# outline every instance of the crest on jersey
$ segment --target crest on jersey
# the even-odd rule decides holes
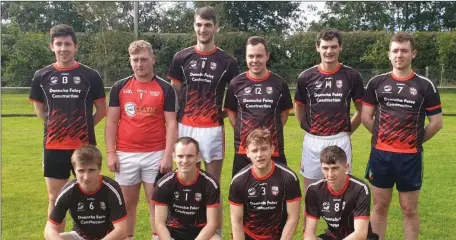
[[[251,196],[255,195],[256,191],[255,188],[249,188],[248,191],[248,195]]]
[[[176,191],[174,193],[174,198],[175,200],[179,199],[179,193],[180,192]]]
[[[247,94],[251,93],[252,89],[251,87],[246,87],[244,90],[246,94]]]
[[[59,79],[55,76],[53,76],[52,78],[51,76],[50,83],[51,81],[50,85],[54,85],[57,84],[58,80]]]
[[[410,94],[414,96],[417,95],[417,89],[413,87],[411,87],[410,90]]]
[[[337,88],[342,88],[343,85],[342,80],[336,80],[336,84]]]
[[[316,86],[317,89],[321,88],[323,84],[323,82],[318,80],[318,81],[315,82]]]
[[[134,117],[136,114],[136,104],[132,102],[128,102],[124,105],[124,109],[127,115],[127,116],[132,117]]]
[[[81,80],[82,79],[78,76],[74,76],[73,79],[74,83],[76,84],[80,84]]]
[[[323,211],[324,211],[328,212],[330,207],[330,203],[328,202],[324,202],[323,205]]]
[[[272,94],[273,92],[273,88],[271,87],[266,87],[266,91],[268,94]]]
[[[202,197],[201,193],[195,193],[195,201],[199,202],[200,200],[201,202]]]
[[[271,189],[272,195],[277,196],[279,192],[279,187],[277,186],[272,186]]]
[[[384,92],[391,92],[392,88],[392,86],[391,85],[387,85],[385,86],[384,87]]]
[[[160,95],[160,92],[158,91],[154,91],[150,90],[150,94],[155,97]]]
[[[196,68],[197,66],[197,61],[196,60],[192,60],[191,62],[190,60],[190,67],[192,68]]]
[[[101,202],[100,203],[100,207],[102,210],[106,210],[106,205],[103,201]]]
[[[78,202],[78,209],[76,210],[81,211],[84,209],[84,205],[83,202]]]
[[[215,70],[217,67],[217,63],[213,62],[210,63],[210,68],[211,70]]]

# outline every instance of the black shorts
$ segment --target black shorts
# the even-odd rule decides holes
[[[319,235],[318,237],[322,239],[323,240],[338,240],[336,236],[326,233]],[[373,233],[369,236],[368,236],[366,240],[378,240],[379,238],[379,236],[377,234]]]
[[[71,157],[74,151],[75,150],[62,150],[44,149],[43,163],[44,177],[59,179],[69,179],[71,171],[74,175],[74,170],[71,163]]]
[[[388,152],[372,148],[368,164],[366,169],[365,178],[374,186],[380,188],[392,188],[396,183],[396,189],[401,192],[406,192],[420,190],[422,183],[423,169],[422,152],[414,153],[402,153]]]
[[[189,229],[184,229],[186,230],[176,228],[168,227],[167,228],[170,233],[171,237],[175,240],[194,240],[199,234],[202,229],[203,228],[196,227]]]
[[[245,155],[243,154],[235,154],[233,162],[232,175],[233,176],[236,174],[245,167],[251,163],[250,159]],[[275,158],[273,155],[272,160],[281,163],[285,165],[287,164],[286,158],[284,154],[281,155]]]

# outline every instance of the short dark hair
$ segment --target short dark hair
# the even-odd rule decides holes
[[[347,156],[345,152],[342,148],[339,147],[334,145],[335,146],[329,146],[323,149],[320,153],[320,162],[326,164],[346,163],[347,163]]]
[[[317,46],[320,46],[321,40],[327,41],[331,41],[332,40],[335,38],[337,39],[339,46],[342,45],[342,39],[341,34],[339,31],[339,30],[331,28],[325,28],[318,33],[316,39]]]
[[[263,37],[257,36],[251,36],[253,37],[249,37],[246,43],[246,47],[248,45],[252,45],[254,46],[258,44],[263,44],[266,52],[268,55],[269,51],[269,50],[267,42]]]
[[[390,47],[392,42],[397,42],[401,43],[409,41],[410,43],[411,49],[413,52],[415,45],[415,41],[412,35],[406,32],[398,32],[392,35],[389,45]]]
[[[68,36],[70,36],[72,39],[74,44],[77,44],[77,40],[76,35],[72,27],[68,25],[64,24],[58,24],[60,25],[53,26],[50,30],[50,39],[52,44],[53,42],[55,37]]]
[[[76,149],[72,155],[71,160],[73,167],[78,163],[83,164],[81,165],[86,165],[94,163],[101,169],[102,163],[102,155],[98,148],[92,145],[84,145],[77,149]]]
[[[194,17],[198,16],[202,18],[203,19],[208,20],[212,20],[215,26],[216,23],[217,25],[216,12],[214,8],[209,6],[205,6],[205,7],[198,8],[195,12]]]
[[[244,147],[247,148],[251,143],[262,144],[266,143],[272,146],[272,138],[271,134],[269,130],[264,128],[258,128],[250,132],[246,138]]]
[[[175,146],[176,145],[179,143],[184,144],[182,145],[186,145],[193,144],[195,147],[197,155],[200,151],[199,145],[198,141],[191,137],[179,137],[181,138],[177,139]]]

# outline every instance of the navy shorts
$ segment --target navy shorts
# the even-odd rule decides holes
[[[243,154],[235,154],[233,162],[232,174],[233,178],[235,174],[236,174],[245,167],[251,163],[250,159],[245,155]],[[285,165],[286,165],[286,159],[285,155],[281,155],[277,157],[274,157],[273,155],[272,160],[275,160],[273,161],[281,163]]]
[[[71,173],[72,171],[74,175],[74,170],[71,161],[71,157],[74,151],[75,150],[64,150],[44,149],[43,163],[44,177],[59,179],[69,179]]]
[[[323,240],[338,240],[336,239],[338,238],[333,235],[326,233],[324,234],[322,234],[317,237],[321,238]],[[368,236],[366,240],[378,240],[379,238],[379,236],[377,234],[373,233],[369,236]]]
[[[372,148],[368,164],[366,169],[365,178],[374,186],[380,188],[392,188],[396,183],[396,189],[400,192],[407,192],[420,190],[422,183],[423,169],[422,152],[414,153],[397,153],[384,151]]]

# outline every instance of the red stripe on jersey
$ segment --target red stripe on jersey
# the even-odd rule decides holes
[[[305,216],[313,219],[317,220],[320,218],[318,217],[313,216],[306,212],[304,212]]]
[[[410,75],[406,77],[399,77],[395,75],[393,74],[395,73],[391,73],[391,77],[395,80],[400,81],[407,81],[411,79],[415,76],[415,73],[412,71]]]
[[[354,217],[355,221],[357,219],[363,219],[368,220],[371,218],[368,216],[356,216]]]
[[[231,112],[236,113],[236,111],[228,108],[224,108],[223,111],[227,111]]]
[[[167,79],[171,79],[169,80],[173,81],[181,82],[181,80],[174,78],[168,75],[167,77],[169,78]]]
[[[328,72],[323,70],[319,64],[318,67],[318,71],[323,74],[328,75],[332,75],[336,73],[340,70],[341,66],[341,62],[340,64],[339,62],[335,70]]]
[[[220,206],[220,203],[215,203],[217,204],[208,205],[205,207],[210,208],[214,208]]]
[[[105,97],[103,97],[101,98],[96,99],[93,101],[97,101],[104,100],[107,98]]]
[[[372,107],[375,107],[375,105],[373,105],[364,101],[362,101],[362,104],[365,105]]]
[[[271,236],[267,235],[266,236],[258,235],[255,234],[246,227],[244,225],[244,232],[250,237],[256,240],[267,240],[271,239]]]
[[[123,216],[123,217],[116,220],[112,221],[113,224],[115,224],[127,219],[127,215]]]
[[[295,100],[294,101],[294,102],[300,105],[305,105],[305,104],[299,101]]]
[[[436,109],[441,108],[441,104],[438,105],[433,107],[426,108],[425,110],[427,111],[431,111]]]
[[[28,100],[31,102],[34,102],[43,104],[45,103],[34,99],[29,98]]]
[[[390,145],[391,144],[384,143],[379,139],[377,139],[377,142],[375,146],[376,149],[389,152],[402,153],[417,153],[418,151],[418,149],[416,148],[412,148],[408,149],[404,148],[395,148]]]
[[[261,181],[261,180],[265,180],[269,178],[274,172],[275,168],[275,165],[273,161],[272,162],[272,167],[269,173],[268,172],[265,176],[261,177],[256,174],[254,169],[252,166],[251,171],[254,178]]]
[[[54,225],[58,226],[62,223],[59,223],[55,221],[50,218],[48,218],[48,221]]]
[[[164,206],[168,206],[168,204],[159,202],[152,200],[150,200],[151,203],[157,205]]]
[[[355,102],[359,103],[363,103],[362,98],[361,98],[354,100]]]
[[[198,50],[196,44],[194,47],[195,52],[201,55],[209,55],[215,53],[217,51],[217,47],[215,45],[213,49],[207,52],[201,51]]]
[[[60,67],[59,68],[58,63],[53,63],[53,67],[57,70],[62,71],[67,71],[75,69],[79,67],[80,65],[80,63],[76,61],[74,65],[70,67]]]
[[[99,184],[97,188],[93,191],[87,191],[83,189],[79,183],[77,184],[79,188],[81,191],[82,192],[87,195],[92,195],[98,192],[101,188],[103,184],[103,180],[101,174],[99,177],[99,181],[98,185]]]
[[[294,109],[292,108],[288,108],[290,109],[286,109],[281,112],[288,112]]]
[[[296,202],[294,201],[299,201],[303,198],[302,197],[298,197],[298,198],[287,200],[286,201],[287,203]]]
[[[179,171],[176,172],[177,179],[179,182],[181,184],[185,186],[190,186],[194,185],[197,181],[199,177],[199,170],[197,167],[196,171],[196,175],[195,178],[192,182],[188,184],[184,182],[183,181],[179,176]]]
[[[246,75],[248,79],[256,82],[260,82],[265,80],[269,78],[271,74],[271,70],[270,72],[269,69],[265,77],[261,78],[256,78],[250,74],[250,71],[247,72]]]
[[[229,200],[229,204],[231,204],[237,206],[243,206],[244,204],[243,203],[239,203],[235,202]]]

